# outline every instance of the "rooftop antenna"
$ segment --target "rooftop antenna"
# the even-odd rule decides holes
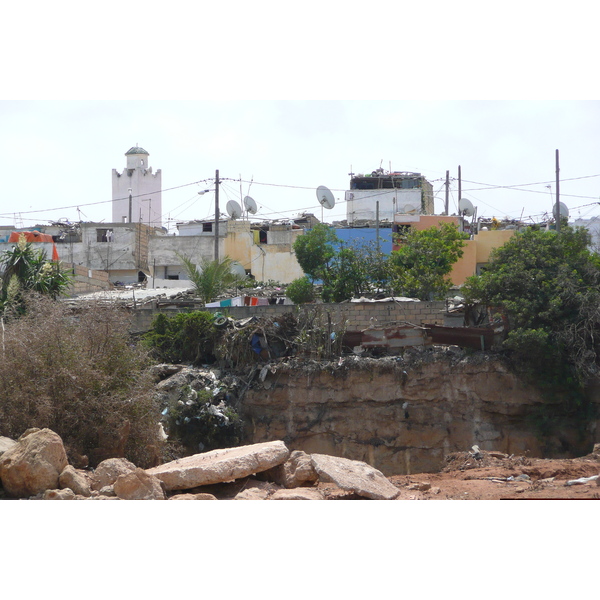
[[[255,201],[252,197],[248,196],[246,196],[243,201],[245,209],[246,209],[246,214],[256,214],[256,213],[258,209],[257,205]]]
[[[226,207],[227,212],[234,221],[242,216],[242,210],[240,205],[236,200],[231,200],[227,202]]]
[[[329,210],[335,206],[335,199],[331,191],[325,186],[319,186],[316,191],[317,198],[322,207],[322,223],[324,219],[323,214],[323,209],[325,208]]]

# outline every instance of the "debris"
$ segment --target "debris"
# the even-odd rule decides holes
[[[594,475],[596,476],[587,477],[583,477],[578,479],[572,480],[567,481],[565,485],[568,486],[585,484],[592,481],[597,481],[600,476],[598,475]]]

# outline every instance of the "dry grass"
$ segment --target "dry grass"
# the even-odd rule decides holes
[[[102,455],[102,446],[114,441],[118,431],[130,430],[123,454],[137,465],[143,467],[151,463],[160,445],[158,434],[159,411],[153,399],[152,390],[153,382],[147,370],[148,362],[146,353],[129,339],[129,318],[119,308],[96,305],[90,305],[74,313],[63,304],[46,298],[32,296],[27,299],[27,312],[23,317],[5,322],[0,348],[0,435],[16,438],[30,427],[48,427],[60,435],[69,452],[84,455]]]

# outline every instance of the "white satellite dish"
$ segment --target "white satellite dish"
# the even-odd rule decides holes
[[[459,202],[459,211],[461,215],[470,216],[474,215],[474,207],[472,203],[467,199],[461,198]]]
[[[244,203],[245,208],[248,213],[255,214],[257,211],[257,205],[253,198],[249,197],[251,196],[246,196],[243,201]]]
[[[246,277],[246,272],[244,267],[238,262],[233,262],[231,265],[230,270],[233,275],[244,278]]]
[[[409,203],[404,205],[403,210],[403,214],[413,214],[417,211],[417,207],[414,205]]]
[[[569,216],[569,210],[567,206],[563,203],[559,201],[559,214],[561,218],[568,218]],[[555,219],[557,218],[557,214],[556,205],[554,205],[553,212]]]
[[[235,200],[231,200],[227,202],[226,208],[227,212],[232,219],[237,219],[241,217],[242,211],[241,207],[238,202],[234,201]]]
[[[335,205],[335,199],[331,191],[327,187],[323,186],[319,186],[316,191],[317,196],[318,200],[322,206],[327,209],[332,209]]]

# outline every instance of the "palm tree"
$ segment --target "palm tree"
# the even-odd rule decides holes
[[[21,306],[24,292],[33,291],[55,298],[64,293],[71,283],[71,274],[62,268],[59,262],[47,260],[43,250],[35,250],[31,243],[27,242],[24,235],[21,235],[17,244],[10,250],[5,252],[0,259],[2,270],[0,282],[0,310],[4,313],[7,309]]]
[[[188,277],[193,284],[195,293],[205,304],[214,300],[229,287],[242,283],[246,279],[232,272],[231,268],[234,261],[230,258],[226,256],[221,260],[210,260],[203,257],[198,265],[194,264],[188,257],[178,255],[183,262]]]

